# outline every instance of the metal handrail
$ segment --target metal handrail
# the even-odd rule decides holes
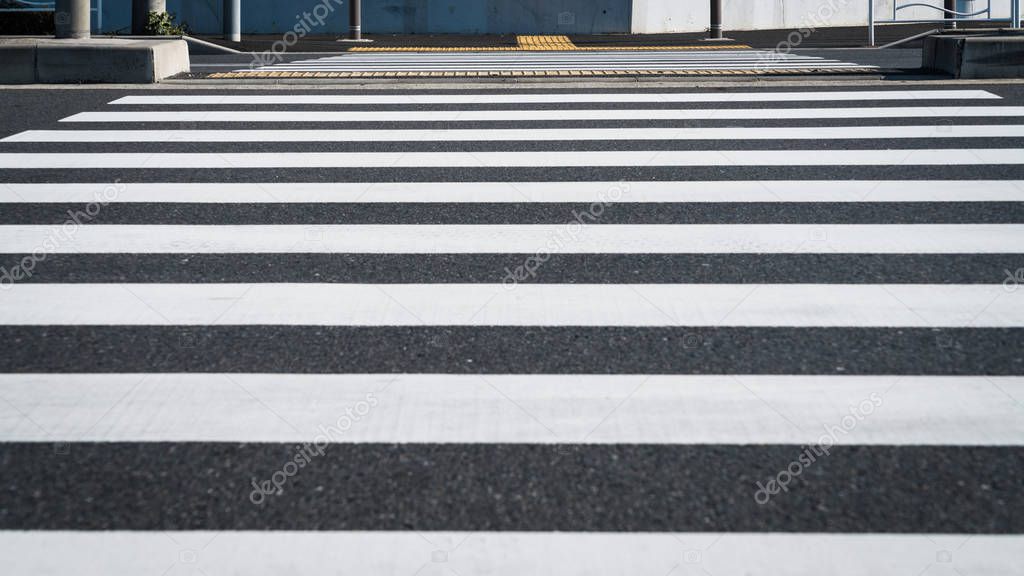
[[[49,11],[54,9],[55,1],[53,0],[41,2],[34,2],[26,0],[12,0],[14,3],[28,6],[28,8],[0,8],[0,12],[40,11]]]
[[[900,10],[913,7],[921,7],[935,9],[947,14],[949,14],[966,17],[971,17],[983,14],[987,14],[991,17],[991,0],[988,0],[987,6],[985,9],[972,13],[963,13],[930,4],[922,3],[913,3],[900,6],[895,2],[893,4],[893,20],[896,20],[897,12]]]
[[[1012,28],[1020,28],[1021,12],[1020,0],[1009,0],[1010,6],[1010,16],[1006,18],[992,18],[992,0],[988,0],[986,8],[975,12],[961,12],[930,4],[919,2],[913,2],[899,6],[899,0],[893,0],[892,20],[876,20],[874,16],[874,0],[868,0],[869,38],[869,46],[875,46],[875,24],[914,23],[986,22],[1009,22]],[[920,7],[933,9],[943,13],[944,18],[931,20],[927,19],[909,20],[898,20],[898,11],[912,7]],[[983,14],[987,15],[987,18],[974,18]],[[957,16],[951,19],[947,16]]]

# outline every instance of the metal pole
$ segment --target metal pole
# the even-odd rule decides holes
[[[876,43],[875,40],[875,30],[874,7],[874,0],[868,0],[868,8],[869,30],[869,46],[874,47]]]
[[[946,11],[944,16],[947,21],[944,25],[944,28],[949,29],[956,29],[956,24],[955,20],[948,21],[957,17],[950,12],[956,10],[956,0],[944,0],[944,7]]]
[[[356,41],[361,41],[361,0],[349,0],[349,40]]]
[[[223,39],[233,42],[241,42],[241,0],[223,0]]]
[[[145,35],[148,23],[149,13],[153,12],[162,13],[166,12],[166,0],[132,0],[132,16],[131,31],[133,35]]]
[[[723,38],[722,23],[722,0],[710,0],[710,23],[709,38],[715,40]]]
[[[56,38],[73,39],[90,39],[90,25],[91,15],[90,0],[56,0],[54,15]]]
[[[1011,24],[1012,28],[1021,28],[1021,0],[1011,0],[1011,17],[1013,21]]]

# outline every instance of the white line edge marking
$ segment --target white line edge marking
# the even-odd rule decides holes
[[[561,254],[650,254],[746,253],[966,254],[997,253],[1019,254],[1024,252],[1024,224],[929,224],[907,225],[867,224],[843,225],[775,224],[624,225],[607,224],[576,227],[567,225],[117,225],[88,224],[77,228],[72,238],[58,225],[0,225],[0,244],[7,252],[28,254],[44,247],[51,253],[311,253],[422,254],[444,253]]]
[[[283,374],[1,374],[0,391],[7,405],[0,404],[0,442],[236,442],[606,444],[776,444],[1016,446],[1024,444],[1024,421],[1013,398],[1024,398],[1024,377],[936,376],[588,375],[366,374],[309,375]],[[358,407],[359,419],[349,415],[343,434],[324,432]],[[851,409],[863,417],[851,427],[847,424]]]
[[[1008,291],[1001,284],[977,285],[909,284],[515,284],[515,278],[504,284],[67,284],[13,283],[0,300],[0,325],[206,325],[217,322],[227,325],[462,326],[596,326],[637,327],[700,326],[767,327],[1024,327],[1024,290]]]
[[[187,559],[190,567],[207,574],[278,574],[284,565],[290,574],[320,574],[328,567],[344,566],[350,573],[383,576],[408,576],[443,559],[445,568],[467,576],[485,571],[496,576],[591,574],[667,574],[698,561],[703,570],[717,575],[767,573],[780,576],[794,576],[827,572],[833,576],[868,576],[880,574],[916,574],[935,563],[942,553],[949,554],[959,573],[975,576],[1003,576],[1017,572],[1024,549],[1024,537],[1019,535],[755,533],[436,532],[396,531],[351,532],[321,531],[95,531],[1,531],[0,553],[5,559],[5,568],[11,575],[72,574],[79,576],[107,576],[111,574],[159,574]]]
[[[751,202],[1017,202],[1024,201],[1024,180],[863,180],[765,181],[636,181],[576,182],[568,181],[503,183],[493,182],[364,182],[352,183],[256,182],[236,183],[214,182],[173,183],[167,182],[123,183],[0,183],[0,203],[69,203],[101,201],[112,203],[149,202],[230,203],[298,203],[321,202],[356,203],[516,203],[601,202],[610,203]]]

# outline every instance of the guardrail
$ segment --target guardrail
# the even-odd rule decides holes
[[[1019,28],[1021,19],[1021,0],[1009,0],[1010,6],[1010,16],[1006,18],[992,18],[992,0],[987,0],[986,8],[973,12],[961,12],[934,5],[921,2],[913,2],[901,5],[898,0],[893,0],[892,20],[875,20],[874,0],[868,0],[869,38],[869,46],[875,46],[875,24],[913,23],[930,23],[943,24],[953,22],[1009,22],[1012,28]],[[936,10],[943,13],[943,19],[926,19],[904,20],[898,19],[898,12],[906,8],[921,7]],[[984,14],[986,18],[976,18]]]
[[[7,0],[0,3],[0,13],[7,12],[51,12],[55,11],[55,0]],[[96,27],[98,31],[102,31],[102,8],[103,0],[95,0],[96,6],[90,9],[96,13]],[[10,4],[14,4],[16,7],[5,7]]]

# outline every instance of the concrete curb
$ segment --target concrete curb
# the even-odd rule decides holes
[[[96,38],[80,40],[24,37],[0,39],[0,84],[48,83],[152,83],[190,70],[188,48],[182,39],[124,39]]]
[[[943,34],[930,37],[925,40],[924,51],[922,57],[922,68],[945,72],[958,79],[1019,78],[1024,78],[1024,32],[1000,31],[998,34],[973,35],[965,34]]]

